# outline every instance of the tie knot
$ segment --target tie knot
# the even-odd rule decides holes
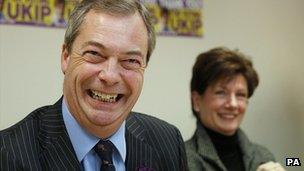
[[[111,141],[107,140],[105,141],[101,140],[95,145],[94,149],[101,158],[104,156],[111,155],[111,157],[113,152],[114,146]]]
[[[110,170],[114,169],[114,167],[112,157],[113,152],[114,148],[114,146],[111,141],[107,140],[106,141],[102,140],[101,140],[95,145],[94,149],[96,153],[97,153],[101,160],[101,168],[104,168],[101,170]]]

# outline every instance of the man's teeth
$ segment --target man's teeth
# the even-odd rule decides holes
[[[93,90],[91,90],[92,93],[92,97],[97,100],[105,102],[111,102],[109,103],[114,102],[115,102],[118,95],[119,94],[106,94]]]

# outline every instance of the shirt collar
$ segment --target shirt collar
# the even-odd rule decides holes
[[[88,132],[78,124],[78,123],[69,111],[66,103],[64,98],[62,101],[62,110],[63,118],[69,137],[71,141],[77,157],[78,161],[81,162],[88,152],[97,144],[100,139],[97,137]],[[125,162],[126,156],[126,151],[125,130],[125,121],[124,121],[118,130],[111,136],[108,139],[113,143],[124,162]]]

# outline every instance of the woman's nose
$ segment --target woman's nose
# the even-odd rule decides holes
[[[237,108],[238,104],[238,101],[235,95],[230,95],[228,98],[226,103],[227,107],[234,109]]]

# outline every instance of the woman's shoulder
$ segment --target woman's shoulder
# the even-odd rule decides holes
[[[187,155],[188,161],[196,161],[200,159],[201,157],[199,156],[198,149],[196,134],[194,134],[191,138],[186,141],[185,142],[186,153]],[[191,160],[188,159],[191,158]]]
[[[265,161],[275,161],[275,157],[274,156],[269,149],[265,147],[265,146],[255,142],[253,142],[250,140],[248,138],[242,130],[239,130],[238,132],[240,140],[240,146],[243,152],[245,152],[245,155],[252,156],[250,157],[258,158]]]
[[[264,146],[256,143],[253,143],[252,147],[254,150],[253,149],[255,157],[263,159],[266,161],[275,161],[275,157],[274,156],[270,150]]]
[[[193,137],[186,141],[185,140],[185,145],[187,158],[188,164],[189,169],[194,171],[195,170],[204,170],[203,163],[204,163],[203,159],[199,154],[197,150],[195,139],[194,137]]]
[[[194,150],[195,146],[195,142],[194,137],[191,137],[191,138],[186,141],[185,140],[185,145],[186,149],[193,150]]]

